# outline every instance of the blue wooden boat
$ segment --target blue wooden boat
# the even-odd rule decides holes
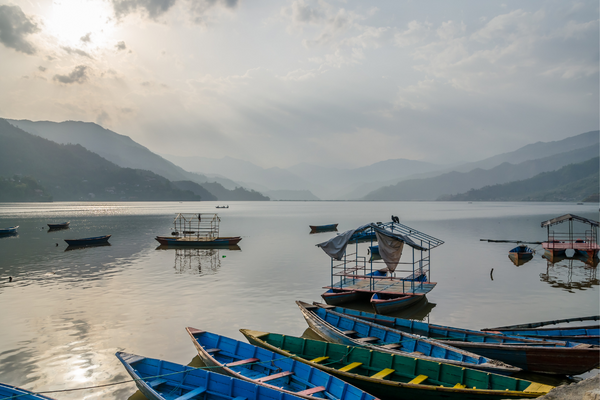
[[[49,397],[45,396],[31,392],[27,390],[16,387],[11,385],[0,383],[0,399],[31,400],[53,400]]]
[[[16,234],[19,227],[20,226],[14,226],[8,228],[0,229],[0,235],[9,235]]]
[[[66,243],[70,246],[84,246],[102,244],[107,243],[109,238],[112,236],[110,235],[104,235],[106,236],[91,237],[87,238],[75,239],[64,239]]]
[[[509,257],[514,264],[518,266],[523,264],[533,258],[534,252],[532,248],[522,244],[515,247],[509,251]]]
[[[584,373],[600,365],[600,347],[572,342],[544,340],[534,338],[509,336],[495,333],[431,324],[413,320],[373,314],[366,312],[314,303],[319,307],[325,308],[331,311],[360,319],[406,333],[432,338],[439,342],[478,354],[482,356],[498,360],[531,372],[566,375],[576,375]]]
[[[333,231],[337,231],[337,227],[338,225],[336,222],[336,224],[316,225],[308,225],[311,229],[311,233],[320,232]]]
[[[500,361],[481,356],[443,343],[404,332],[336,312],[300,301],[296,301],[304,317],[311,329],[326,341],[353,346],[368,346],[376,350],[438,362],[451,364],[505,375],[509,375],[517,372],[522,369],[504,363]]]
[[[117,351],[116,356],[123,365],[129,374],[135,381],[137,387],[148,400],[196,400],[200,399],[209,400],[238,400],[245,399],[268,400],[296,400],[300,398],[265,386],[212,372],[192,367],[160,360]]]
[[[194,344],[200,357],[206,365],[217,372],[270,387],[307,399],[319,398],[333,400],[373,400],[375,397],[327,373],[289,357],[284,357],[272,351],[230,338],[216,334],[188,327],[186,329]]]
[[[578,317],[566,319],[523,324],[492,328],[482,329],[482,331],[492,332],[498,332],[507,335],[513,335],[531,337],[553,340],[564,340],[573,342],[584,343],[595,345],[600,345],[600,324],[581,326],[558,326],[545,328],[541,328],[550,325],[555,325],[573,322],[594,321],[598,321],[600,316],[596,316],[586,317]]]

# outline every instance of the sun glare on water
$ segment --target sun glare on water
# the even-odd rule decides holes
[[[90,45],[96,47],[103,47],[108,45],[109,39],[114,28],[114,23],[109,2],[101,0],[55,0],[53,3],[52,12],[47,23],[51,34],[57,38],[62,44],[71,46],[84,45]]]

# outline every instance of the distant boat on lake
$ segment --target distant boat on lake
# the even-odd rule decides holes
[[[66,243],[70,246],[84,246],[104,244],[108,242],[108,240],[112,235],[106,235],[104,236],[92,237],[76,239],[64,239]]]
[[[63,222],[59,223],[52,223],[47,224],[49,228],[49,230],[54,230],[65,229],[69,227],[70,223],[71,222]]]
[[[322,232],[333,231],[337,231],[337,227],[338,225],[336,222],[335,224],[317,225],[308,225],[311,229],[311,233]]]

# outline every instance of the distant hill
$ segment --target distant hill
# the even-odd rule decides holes
[[[48,202],[52,201],[52,197],[41,184],[33,178],[28,176],[20,176],[16,175],[11,178],[0,177],[0,202]]]
[[[210,178],[200,173],[189,172],[156,154],[128,137],[104,128],[94,123],[75,121],[60,122],[20,120],[7,120],[12,124],[31,134],[62,144],[78,144],[121,167],[140,169],[151,171],[172,181],[192,181],[201,185],[207,182],[217,182],[217,185],[211,185],[220,193],[228,193],[225,187],[236,188],[240,185],[225,178],[214,177]],[[235,194],[229,193],[226,197],[238,197],[242,200],[246,200],[243,195],[245,189],[238,189]],[[256,194],[248,192],[247,200],[254,199]],[[221,183],[224,187],[218,187]]]
[[[217,196],[218,200],[229,201],[238,201],[242,200],[247,201],[268,201],[271,199],[258,192],[253,190],[249,190],[239,187],[232,190],[228,190],[224,188],[219,184],[215,182],[208,182],[201,185]]]
[[[178,189],[169,180],[152,172],[138,169],[122,168],[79,145],[63,145],[27,133],[0,118],[0,175],[5,178],[14,176],[25,177],[33,177],[42,188],[38,189],[48,193],[55,200],[100,200],[104,201],[125,200],[195,200],[201,200],[201,197],[190,192]],[[20,201],[17,197],[16,199],[3,201]]]
[[[207,189],[200,185],[195,182],[189,181],[173,181],[172,183],[181,190],[189,191],[195,194],[200,196],[203,200],[208,201],[214,201],[218,198],[211,193]]]
[[[266,195],[272,200],[297,201],[316,201],[321,200],[308,190],[275,190],[271,191],[262,192]]]
[[[542,173],[528,179],[502,184],[488,186],[475,190],[471,190],[465,193],[449,196],[443,196],[438,200],[449,201],[578,201],[588,201],[597,197],[600,190],[600,158],[596,157],[582,163],[568,165],[556,171]]]
[[[504,163],[488,170],[478,168],[468,172],[452,172],[430,178],[407,180],[394,185],[381,188],[374,191],[365,196],[364,200],[435,200],[444,195],[453,195],[473,189],[478,189],[491,184],[500,184],[532,177],[542,172],[552,171],[572,163],[591,159],[600,153],[600,148],[597,143],[595,146],[589,146],[539,159],[526,161],[516,165]]]

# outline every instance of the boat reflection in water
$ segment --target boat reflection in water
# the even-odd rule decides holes
[[[182,274],[187,273],[200,275],[213,274],[220,270],[222,257],[220,251],[242,251],[238,245],[226,246],[217,246],[209,248],[203,246],[194,248],[186,247],[176,247],[164,245],[160,245],[155,250],[170,250],[175,252],[175,258],[174,269],[176,274]]]
[[[576,257],[560,256],[549,257],[546,253],[542,256],[547,260],[547,268],[546,273],[540,273],[541,280],[548,283],[553,287],[560,288],[567,291],[572,292],[576,290],[584,290],[600,285],[597,272],[598,262],[597,257],[592,260],[587,259],[583,260]]]
[[[66,249],[65,248],[65,252],[69,251],[87,249],[91,248],[102,247],[110,246],[112,245],[108,242],[104,242],[102,243],[83,245],[68,245]]]

